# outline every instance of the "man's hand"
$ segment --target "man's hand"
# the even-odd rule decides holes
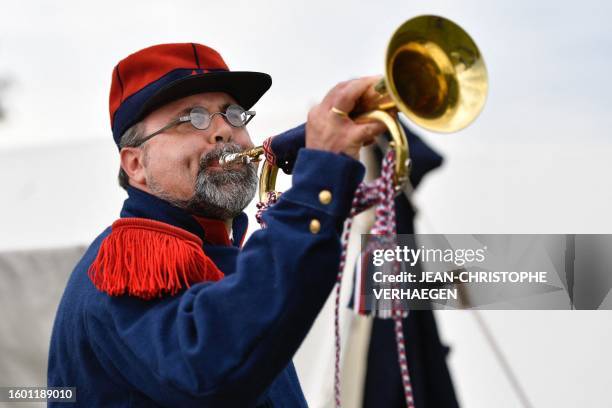
[[[344,117],[332,111],[332,107],[348,113],[352,111],[360,97],[365,93],[379,80],[380,76],[360,78],[339,83],[327,94],[321,103],[313,107],[309,112],[306,127],[306,148],[329,151],[336,153],[344,153],[358,160],[360,148],[364,145],[372,143],[375,137],[385,131],[386,127],[378,121],[360,124],[356,123],[348,117]]]

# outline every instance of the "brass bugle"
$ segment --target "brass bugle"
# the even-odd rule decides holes
[[[476,119],[484,105],[488,90],[487,70],[479,49],[467,33],[454,22],[439,16],[425,15],[406,20],[394,33],[387,47],[384,77],[361,98],[350,117],[359,122],[375,120],[382,121],[387,127],[391,136],[390,147],[396,149],[394,182],[398,190],[408,178],[410,168],[409,149],[405,134],[396,114],[401,111],[408,119],[424,129],[444,133],[454,132],[463,129]],[[260,200],[266,201],[268,192],[274,190],[278,167],[264,161],[260,178]],[[241,160],[257,161],[264,149],[260,146],[241,153],[223,156],[219,161],[224,163]]]

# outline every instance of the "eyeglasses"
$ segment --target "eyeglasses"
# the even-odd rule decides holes
[[[203,107],[197,106],[192,108],[188,115],[182,116],[172,121],[160,129],[153,133],[144,137],[136,142],[132,147],[138,147],[153,137],[173,127],[185,122],[190,122],[193,127],[199,130],[206,130],[210,125],[214,116],[219,115],[223,116],[226,121],[230,126],[238,128],[246,126],[252,119],[256,113],[255,111],[245,111],[240,105],[232,104],[225,109],[225,112],[217,112],[211,113]]]

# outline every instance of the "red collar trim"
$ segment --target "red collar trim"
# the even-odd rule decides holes
[[[201,225],[204,230],[204,242],[214,245],[231,246],[232,244],[228,234],[227,229],[225,222],[221,220],[215,219],[206,218],[198,216],[194,216],[197,222]]]
[[[196,235],[184,229],[162,222],[150,219],[140,218],[131,218],[121,218],[115,221],[112,225],[112,230],[115,231],[125,228],[136,228],[144,230],[148,230],[156,232],[169,234],[181,239],[192,242],[201,247],[203,243],[201,239]]]

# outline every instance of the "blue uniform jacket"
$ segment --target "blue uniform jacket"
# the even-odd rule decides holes
[[[298,407],[306,405],[291,359],[306,335],[334,285],[340,256],[340,235],[354,192],[365,172],[361,163],[346,156],[303,148],[299,154],[293,171],[293,185],[264,216],[268,228],[254,232],[242,249],[236,244],[227,246],[207,243],[206,231],[192,216],[162,200],[136,189],[130,189],[120,217],[142,217],[178,226],[202,238],[204,251],[226,275],[221,281],[196,284],[176,295],[150,301],[124,295],[113,297],[97,290],[86,274],[110,228],[106,229],[90,246],[70,277],[58,310],[51,339],[48,370],[48,386],[76,386],[77,405],[87,407],[248,407],[253,406]],[[240,242],[246,230],[246,216],[242,214],[233,221],[234,242]],[[325,189],[332,193],[331,203],[325,204],[319,200],[319,192]],[[320,231],[314,234],[309,227],[314,218],[320,222]]]

